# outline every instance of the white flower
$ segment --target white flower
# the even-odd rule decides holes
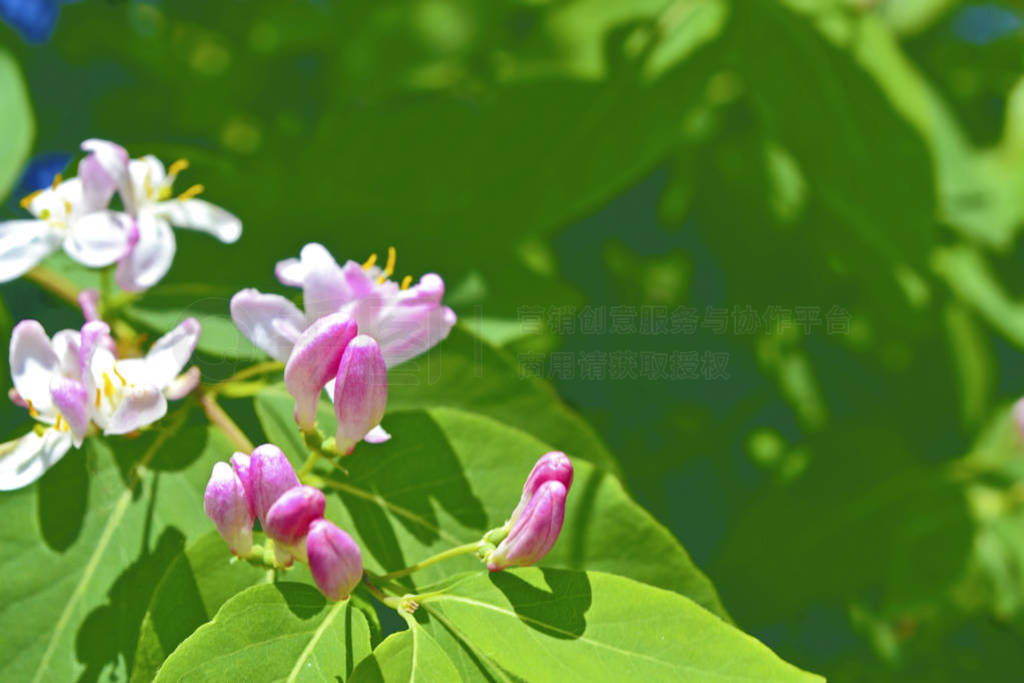
[[[37,191],[24,198],[20,204],[35,218],[0,222],[0,282],[6,282],[21,276],[49,255],[62,247],[71,258],[89,267],[103,267],[116,262],[128,253],[138,236],[134,221],[126,213],[108,210],[108,205],[117,185],[116,166],[111,175],[109,154],[104,155],[102,162],[92,154],[79,163],[79,177],[63,180],[58,174],[50,188]]]
[[[21,321],[13,330],[10,348],[10,362],[14,388],[9,394],[13,402],[26,409],[37,422],[34,428],[21,438],[0,446],[0,490],[12,490],[31,484],[63,457],[72,446],[79,447],[94,423],[107,434],[128,433],[158,420],[167,412],[166,399],[180,399],[198,384],[198,368],[180,374],[191,355],[201,329],[195,319],[189,318],[155,342],[144,358],[116,360],[114,343],[107,325],[100,321],[87,322],[80,330],[63,330],[50,339],[36,320]]]
[[[10,396],[16,404],[26,408],[37,423],[36,427],[21,438],[0,447],[0,490],[12,490],[30,484],[56,463],[73,446],[79,447],[88,429],[89,418],[85,389],[80,380],[80,332],[73,330],[63,330],[50,339],[37,321],[27,320],[19,323],[13,331],[10,346],[10,365],[14,387]]]
[[[153,155],[129,161],[126,180],[119,189],[126,210],[135,217],[138,227],[138,241],[130,253],[119,263],[116,278],[121,289],[133,291],[152,287],[168,272],[174,257],[176,244],[171,226],[193,229],[209,233],[224,243],[232,243],[239,239],[242,229],[240,220],[224,209],[195,197],[203,191],[203,185],[192,185],[175,198],[172,187],[177,175],[189,166],[186,160],[175,161],[168,169]]]
[[[156,341],[144,357],[118,360],[110,348],[102,344],[89,345],[83,332],[82,356],[84,360],[82,379],[89,402],[90,416],[104,434],[126,434],[158,420],[167,413],[167,398],[179,398],[193,388],[199,377],[193,372],[179,377],[192,354],[200,333],[200,324],[193,318],[187,318],[175,328]],[[107,326],[103,323],[95,322],[85,326]]]

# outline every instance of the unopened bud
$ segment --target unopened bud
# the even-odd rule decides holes
[[[385,412],[387,397],[387,371],[383,355],[377,341],[366,335],[358,335],[348,343],[338,367],[334,392],[335,411],[338,422],[336,446],[341,453],[348,453],[372,430],[380,424]]]
[[[362,557],[359,547],[349,535],[328,520],[319,519],[310,524],[306,542],[306,548],[311,572],[317,585],[327,598],[335,601],[347,598],[360,581],[363,573]]]
[[[498,571],[511,566],[529,566],[540,560],[550,551],[557,539],[563,525],[567,490],[561,481],[550,480],[542,484],[534,493],[507,536],[487,558],[487,566],[490,571]]]
[[[573,480],[573,467],[570,460],[563,452],[553,451],[545,454],[538,459],[526,481],[523,488],[520,502],[510,517],[509,524],[513,524],[518,518],[536,491],[547,481],[560,481],[568,492]]]
[[[248,555],[252,548],[252,534],[253,518],[242,483],[231,467],[226,462],[217,462],[213,469],[204,494],[204,509],[207,515],[215,524],[220,534],[229,545],[234,553],[243,556]]]
[[[290,489],[281,495],[268,511],[264,528],[268,536],[288,546],[297,546],[307,534],[310,524],[323,516],[325,508],[325,497],[321,490],[307,485]]]
[[[263,444],[252,451],[248,471],[252,498],[256,515],[262,524],[266,526],[266,516],[270,508],[283,493],[300,485],[297,475],[284,453],[274,444]]]
[[[314,429],[320,393],[327,383],[335,377],[344,351],[357,332],[356,322],[343,313],[335,313],[319,319],[303,332],[296,342],[285,367],[284,378],[287,390],[295,399],[295,419],[301,429],[307,431]]]

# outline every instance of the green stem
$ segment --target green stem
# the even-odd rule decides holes
[[[78,307],[78,296],[80,289],[70,280],[43,266],[38,266],[25,273],[25,277],[71,305]]]
[[[316,463],[320,456],[319,450],[312,450],[308,457],[300,469],[297,473],[298,477],[301,481],[312,472]]]
[[[455,547],[427,558],[406,568],[385,574],[377,577],[380,580],[387,580],[407,575],[423,569],[432,565],[453,557],[476,552],[480,544],[480,540],[470,543]]]
[[[205,391],[199,391],[199,402],[210,422],[224,433],[233,444],[245,453],[249,453],[254,449],[253,445],[238,426],[217,402],[214,395]]]
[[[226,386],[240,382],[254,376],[265,374],[281,370],[284,368],[284,363],[277,361],[264,361],[247,367],[237,372],[228,378],[218,383],[208,390],[214,393],[222,391]]]
[[[394,609],[398,609],[401,599],[397,597],[387,596],[364,575],[362,581],[372,595],[385,605]]]

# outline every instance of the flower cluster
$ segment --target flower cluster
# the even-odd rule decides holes
[[[348,534],[324,518],[325,498],[320,489],[301,485],[295,471],[282,451],[270,443],[255,448],[250,455],[235,452],[229,464],[222,462],[215,465],[204,496],[204,509],[234,553],[242,558],[261,554],[253,545],[252,535],[254,519],[258,519],[272,546],[275,566],[288,567],[297,559],[308,564],[317,586],[332,600],[345,599],[362,578],[362,557],[358,546]]]
[[[180,399],[196,387],[199,381],[198,367],[183,372],[200,335],[200,324],[189,317],[154,343],[144,357],[120,359],[108,325],[100,320],[87,321],[80,330],[65,329],[48,338],[42,325],[34,320],[21,320],[12,332],[9,360],[14,387],[10,391],[10,399],[37,421],[36,427],[21,438],[5,446],[11,451],[0,460],[0,490],[16,489],[33,482],[63,457],[72,446],[80,447],[87,434],[100,431],[108,435],[127,434],[159,420],[167,412],[167,399]],[[82,300],[88,306],[93,297],[87,292]]]
[[[378,267],[376,254],[362,264],[349,260],[342,267],[321,244],[309,243],[301,250],[300,257],[280,261],[274,270],[281,284],[302,288],[305,313],[284,296],[245,289],[233,296],[230,306],[233,320],[246,337],[272,357],[286,363],[285,385],[296,401],[295,420],[306,433],[314,428],[319,394],[326,388],[334,403],[338,426],[335,447],[342,453],[349,453],[360,440],[377,443],[391,438],[379,425],[384,413],[387,393],[386,369],[421,354],[446,338],[456,321],[455,313],[441,303],[444,293],[444,281],[434,273],[423,275],[415,285],[409,275],[399,283],[392,281],[397,253],[390,247],[385,267]]]
[[[195,197],[204,190],[203,185],[192,185],[175,198],[173,185],[179,173],[188,168],[187,160],[176,161],[167,168],[153,155],[131,160],[124,148],[112,142],[90,138],[81,144],[87,155],[78,163],[78,176],[65,179],[58,173],[50,187],[36,191],[22,199],[21,204],[34,218],[0,222],[0,283],[20,277],[49,255],[61,248],[73,259],[86,266],[96,268],[116,265],[117,284],[126,291],[137,291],[151,287],[161,280],[171,267],[176,247],[171,225],[208,232],[226,244],[236,241],[241,236],[241,222],[227,211]],[[111,209],[111,202],[116,193],[121,199],[122,210]]]
[[[322,244],[305,244],[298,257],[277,262],[274,273],[282,285],[302,289],[303,310],[282,295],[244,288],[230,300],[231,317],[244,335],[283,366],[284,387],[295,400],[294,419],[311,454],[298,474],[280,448],[268,443],[253,449],[205,391],[199,399],[209,418],[251,453],[238,452],[214,466],[205,492],[203,508],[235,555],[278,569],[288,569],[296,561],[308,564],[317,586],[330,600],[345,600],[365,576],[360,548],[350,535],[325,518],[326,498],[320,487],[331,483],[313,473],[317,459],[350,455],[361,441],[378,443],[392,438],[382,425],[388,394],[388,369],[424,353],[447,337],[457,320],[454,312],[442,303],[445,287],[440,275],[428,273],[414,283],[411,275],[394,281],[396,253],[391,247],[382,266],[374,254],[365,262],[338,262]],[[97,291],[86,290],[76,296],[86,322],[79,330],[62,330],[50,338],[37,320],[24,320],[15,327],[10,343],[11,399],[37,422],[24,437],[0,446],[0,489],[15,489],[31,483],[90,434],[127,435],[154,423],[166,415],[168,399],[180,399],[199,386],[199,368],[185,369],[199,338],[200,324],[190,317],[152,344],[144,355],[137,351],[140,340]],[[103,140],[86,140],[77,176],[66,180],[58,174],[51,185],[24,198],[22,205],[34,218],[0,223],[0,282],[21,276],[58,248],[87,267],[116,267],[115,282],[129,293],[153,286],[169,271],[176,249],[171,225],[207,231],[225,243],[239,239],[242,224],[231,214],[196,197],[204,188],[195,184],[175,197],[171,186],[189,164],[182,159],[165,168],[154,156],[131,160],[123,147]],[[524,484],[519,503],[502,526],[488,531],[476,542],[454,548],[402,570],[372,579],[381,583],[458,554],[475,553],[491,571],[534,564],[550,552],[561,530],[574,467],[563,452],[542,455]],[[326,439],[316,421],[323,392],[332,402],[337,425],[334,436]],[[268,542],[254,545],[253,529],[257,521]],[[112,325],[129,336],[116,341],[111,332]]]

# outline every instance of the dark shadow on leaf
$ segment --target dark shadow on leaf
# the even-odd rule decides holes
[[[480,501],[475,497],[462,469],[461,464],[444,434],[427,414],[418,411],[391,416],[387,428],[416,438],[359,448],[356,454],[345,459],[344,465],[350,469],[350,478],[338,480],[384,498],[389,503],[403,510],[408,514],[391,513],[391,517],[397,520],[423,544],[432,544],[440,539],[438,518],[435,506],[439,506],[462,525],[483,532],[487,523],[486,513]],[[343,492],[342,497],[356,522],[364,541],[374,544],[369,550],[389,569],[399,568],[405,564],[393,532],[389,532],[390,523],[378,504]]]
[[[71,546],[80,534],[87,507],[88,495],[88,476],[85,453],[72,451],[52,468],[39,482],[39,494],[37,500],[39,521],[44,540],[52,549],[61,552]]]
[[[156,586],[155,579],[184,547],[185,538],[177,528],[169,527],[163,531],[152,552],[145,548],[139,558],[124,570],[115,581],[108,594],[108,602],[94,609],[83,621],[76,638],[76,655],[87,667],[79,681],[97,681],[108,664],[116,664],[121,658],[131,671],[137,644],[139,629]]]
[[[307,584],[288,582],[280,582],[275,585],[290,609],[295,616],[303,620],[311,618],[323,610],[326,604],[326,600],[318,590]]]
[[[585,614],[593,601],[588,576],[582,572],[553,569],[541,569],[550,592],[542,590],[509,572],[495,572],[490,575],[491,582],[506,596],[516,613],[525,624],[547,635],[562,639],[577,639],[586,631]]]
[[[567,504],[572,506],[573,513],[571,517],[574,523],[564,530],[562,542],[568,544],[571,549],[567,564],[574,569],[582,569],[584,565],[588,523],[593,517],[598,491],[606,474],[595,467],[585,481],[576,483],[574,490],[570,490]]]
[[[170,471],[178,471],[183,470],[193,463],[205,450],[209,434],[209,428],[205,425],[191,425],[184,428],[165,443],[154,455],[147,466],[149,470]]]

